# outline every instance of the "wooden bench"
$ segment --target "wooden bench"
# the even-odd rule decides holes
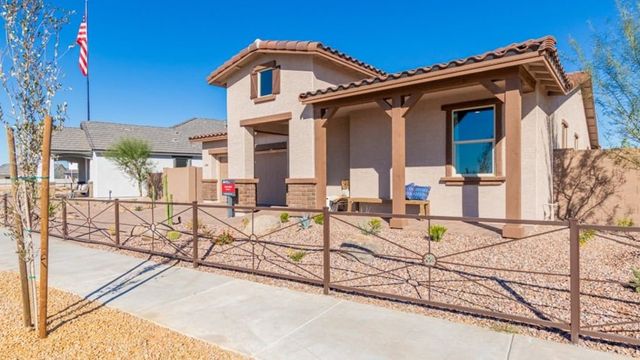
[[[373,198],[353,197],[349,197],[348,200],[347,211],[352,212],[354,203],[358,205],[358,211],[361,204],[379,204],[388,203],[392,201],[389,199]],[[405,200],[406,205],[415,205],[419,207],[419,216],[428,216],[430,213],[430,200]]]

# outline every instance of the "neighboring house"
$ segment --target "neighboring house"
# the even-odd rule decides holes
[[[214,129],[224,131],[226,127],[225,121],[195,118],[170,127],[161,127],[91,121],[81,123],[79,128],[68,127],[54,133],[52,141],[52,154],[56,163],[64,165],[66,171],[61,172],[61,178],[54,181],[59,182],[68,182],[72,180],[91,184],[93,196],[98,198],[115,197],[138,197],[138,191],[135,183],[118,169],[115,164],[104,156],[104,152],[113,144],[124,138],[135,138],[147,141],[151,145],[152,154],[150,159],[156,172],[161,172],[163,168],[201,166],[202,161],[200,144],[189,142],[189,137]],[[57,169],[52,165],[51,169]]]
[[[9,168],[9,164],[3,164],[1,165],[0,166],[0,185],[4,185],[9,184],[11,183],[10,176]]]
[[[208,77],[209,84],[227,88],[227,134],[211,129],[191,141],[203,143],[203,163],[211,169],[203,175],[211,181],[232,177],[237,183],[239,205],[267,204],[317,208],[325,205],[327,197],[340,195],[342,185],[348,183],[350,197],[383,200],[378,209],[400,214],[417,210],[406,205],[405,184],[430,185],[431,214],[518,219],[547,219],[553,210],[553,148],[599,148],[591,81],[585,73],[566,74],[560,62],[554,38],[546,37],[511,45],[479,55],[392,74],[383,71],[318,42],[280,41],[256,41],[216,69]],[[284,143],[284,152],[269,156],[259,155],[266,142],[269,149],[276,143]],[[504,236],[522,235],[521,226],[509,225],[504,228]],[[392,227],[403,227],[402,219],[391,219]]]

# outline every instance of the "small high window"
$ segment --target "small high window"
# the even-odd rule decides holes
[[[495,127],[495,108],[491,106],[480,108],[459,110],[453,111],[452,117],[453,125],[453,151],[454,167],[458,175],[485,175],[494,173],[494,165]]]
[[[273,68],[268,68],[258,72],[258,84],[259,92],[258,96],[262,97],[263,96],[273,95]]]
[[[180,168],[189,167],[191,164],[191,159],[189,158],[174,158],[174,167],[176,168]]]

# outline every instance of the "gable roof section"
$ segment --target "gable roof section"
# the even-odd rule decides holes
[[[92,150],[84,130],[80,128],[69,127],[65,127],[61,129],[54,131],[52,137],[52,152],[59,154],[69,153],[89,155],[91,154]]]
[[[9,177],[10,175],[10,168],[9,164],[5,164],[7,163],[0,165],[0,177]]]
[[[318,55],[340,64],[345,65],[368,76],[381,76],[386,74],[385,72],[344,53],[318,42],[306,41],[286,41],[264,40],[256,39],[255,41],[228,60],[212,72],[207,79],[208,83],[212,85],[226,86],[226,79],[228,75],[253,55],[261,53],[303,53]]]
[[[390,83],[404,79],[424,74],[435,73],[446,69],[459,68],[462,70],[465,66],[495,60],[531,53],[538,53],[546,57],[557,76],[564,90],[567,91],[571,89],[572,85],[565,72],[559,60],[555,39],[549,35],[545,37],[513,44],[477,55],[467,57],[447,62],[400,72],[391,74],[373,77],[345,84],[338,85],[303,93],[299,96],[301,100],[310,100],[315,97],[333,93],[347,92],[345,90],[364,88],[383,83]]]
[[[583,102],[588,131],[589,138],[591,146],[594,149],[600,148],[598,133],[597,121],[595,109],[595,102],[593,92],[593,86],[591,77],[587,72],[579,71],[577,72],[569,73],[568,76],[573,85],[580,88]]]
[[[80,128],[67,128],[54,132],[52,143],[52,151],[57,154],[68,153],[90,153],[94,151],[104,151],[121,139],[129,137],[143,140],[149,143],[153,154],[178,155],[201,155],[201,144],[189,142],[189,138],[205,132],[220,131],[226,131],[226,121],[200,118],[194,118],[170,127],[161,127],[93,121],[86,121],[81,123]]]

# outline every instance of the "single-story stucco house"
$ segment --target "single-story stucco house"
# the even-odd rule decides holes
[[[234,179],[238,190],[237,203],[241,205],[286,205],[292,207],[318,208],[325,205],[328,198],[344,195],[366,201],[371,198],[374,210],[391,211],[395,214],[418,211],[405,199],[405,185],[410,183],[431,186],[429,198],[432,214],[439,215],[524,219],[548,219],[553,210],[553,150],[560,148],[591,149],[599,147],[591,80],[584,72],[566,73],[560,61],[554,37],[546,37],[510,45],[482,54],[392,74],[386,72],[318,42],[257,40],[222,64],[208,76],[209,84],[227,88],[227,132],[211,129],[190,139],[195,143],[203,143],[204,181],[219,194],[219,180],[226,178]],[[519,236],[523,227],[508,224],[503,231],[504,236]],[[402,219],[392,219],[391,227],[403,227]]]
[[[202,149],[200,144],[188,141],[189,137],[214,129],[218,131],[225,131],[226,123],[219,120],[194,118],[169,127],[149,126],[93,121],[82,122],[78,128],[68,126],[52,134],[52,162],[51,169],[56,169],[56,165],[63,165],[67,171],[54,171],[56,184],[74,181],[90,184],[93,197],[99,198],[118,197],[138,197],[138,191],[135,183],[121,172],[114,163],[104,156],[104,152],[113,144],[126,137],[146,140],[151,147],[152,154],[150,159],[153,164],[155,172],[161,172],[165,168],[196,166],[202,166]]]

